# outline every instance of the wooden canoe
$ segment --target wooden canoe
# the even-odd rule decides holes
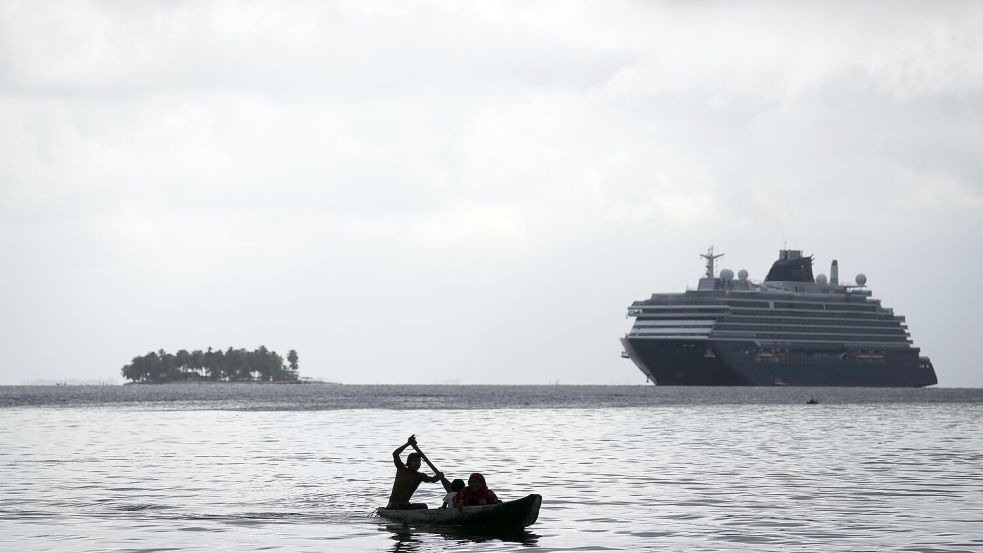
[[[523,528],[534,524],[538,517],[542,499],[539,494],[531,494],[521,499],[488,505],[439,509],[395,510],[381,508],[377,510],[379,516],[395,521],[411,524],[443,526],[455,526],[479,529]]]

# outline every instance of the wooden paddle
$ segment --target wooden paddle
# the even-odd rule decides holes
[[[435,475],[439,473],[442,474],[419,448],[416,443],[411,443],[413,449],[420,455],[422,459],[431,469],[435,474]]]

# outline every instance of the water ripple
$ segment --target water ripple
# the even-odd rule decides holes
[[[712,390],[700,401],[699,391],[601,390],[600,399],[586,398],[583,387],[543,387],[513,388],[414,390],[401,399],[393,388],[359,390],[344,386],[340,390],[287,398],[281,408],[259,409],[279,401],[254,390],[280,394],[280,388],[232,388],[224,398],[215,390],[165,390],[169,398],[134,403],[129,391],[96,401],[82,393],[67,398],[9,400],[19,406],[0,409],[0,551],[326,551],[510,551],[520,548],[554,551],[644,550],[717,551],[857,550],[970,551],[983,547],[983,440],[979,432],[983,404],[977,392],[934,390],[923,396],[887,391],[863,402],[861,390],[844,392],[815,409],[799,405],[799,390],[734,391],[738,398],[719,402],[723,390]],[[392,526],[371,513],[384,502],[392,482],[391,450],[414,432],[431,459],[452,478],[481,470],[500,497],[516,498],[534,491],[545,496],[540,521],[526,532],[502,536]],[[443,493],[437,485],[422,485],[417,499],[436,504]],[[514,408],[507,405],[534,400],[549,408]],[[417,407],[468,403],[467,409]],[[359,405],[364,408],[319,408],[325,405]]]

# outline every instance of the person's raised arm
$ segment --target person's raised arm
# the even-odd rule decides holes
[[[432,476],[423,476],[423,480],[432,484],[435,482],[441,482],[445,480],[444,473],[440,472]],[[446,490],[450,492],[450,489]]]
[[[397,469],[405,468],[405,466],[401,459],[400,455],[407,447],[412,446],[416,447],[415,435],[411,435],[405,444],[393,451],[393,457],[394,463]]]

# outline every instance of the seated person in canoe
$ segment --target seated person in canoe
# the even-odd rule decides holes
[[[396,469],[396,473],[387,509],[427,509],[426,503],[411,503],[410,500],[421,482],[433,483],[443,480],[443,474],[439,472],[431,477],[419,472],[422,456],[417,448],[415,435],[409,437],[406,443],[393,452],[393,458]],[[406,464],[401,461],[401,454],[409,445],[418,451],[408,454]]]
[[[461,490],[462,491],[465,487],[465,482],[461,479],[455,479],[451,482],[447,483],[446,478],[442,480],[448,493],[444,496],[441,508],[446,508],[453,507],[455,499]]]
[[[483,505],[492,504],[501,502],[493,492],[487,487],[483,475],[479,473],[473,473],[469,476],[468,485],[456,495],[454,505],[457,507]]]

